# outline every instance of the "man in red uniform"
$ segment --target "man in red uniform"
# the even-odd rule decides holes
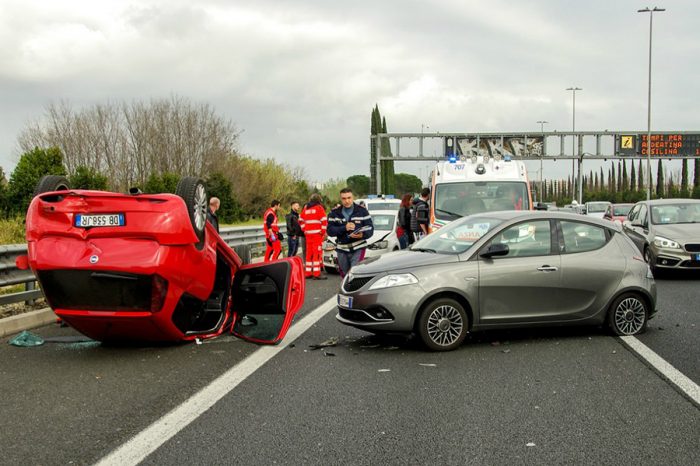
[[[327,218],[324,206],[320,195],[316,193],[311,196],[309,203],[305,205],[300,215],[299,222],[306,240],[306,248],[305,277],[319,280],[323,280],[328,278],[321,274],[321,270],[323,258],[322,244],[326,236],[327,224]]]
[[[264,258],[264,262],[269,262],[275,260],[279,257],[281,250],[281,240],[283,239],[278,226],[277,211],[280,205],[280,201],[274,199],[271,203],[271,207],[267,209],[263,215],[263,228],[266,239],[266,249]]]

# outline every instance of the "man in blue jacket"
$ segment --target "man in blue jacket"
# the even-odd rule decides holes
[[[336,249],[340,274],[344,277],[350,269],[364,258],[367,245],[366,240],[373,235],[373,225],[371,217],[367,209],[354,202],[352,188],[346,187],[340,191],[341,205],[331,211],[328,217],[328,224],[327,235],[336,238]]]

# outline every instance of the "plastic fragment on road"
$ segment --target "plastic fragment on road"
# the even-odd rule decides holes
[[[392,370],[390,369],[379,369],[378,372],[389,372]]]
[[[201,345],[202,344],[202,340],[199,338],[195,338],[195,341],[197,345]]]
[[[528,447],[533,447],[537,445],[533,442],[530,442],[525,445]]]
[[[510,353],[511,350],[509,349],[506,349],[502,350],[502,353]]]
[[[437,367],[437,365],[433,363],[419,363],[420,366],[427,367]]]
[[[32,347],[39,346],[44,344],[44,339],[41,337],[25,330],[10,340],[9,344],[19,347]]]
[[[308,346],[313,350],[315,350],[328,347],[333,347],[337,346],[338,341],[338,337],[332,337],[318,344],[310,345]]]
[[[324,356],[327,356],[332,357],[336,356],[335,353],[329,352],[325,352],[324,350]]]

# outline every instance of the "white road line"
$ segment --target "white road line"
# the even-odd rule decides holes
[[[640,356],[697,404],[700,405],[700,387],[690,379],[675,368],[664,359],[640,341],[635,336],[621,336],[620,339],[632,350]]]
[[[283,341],[277,345],[261,347],[245,359],[220,376],[193,396],[100,460],[96,465],[100,466],[113,465],[117,466],[136,465],[205,412],[268,361],[283,350],[332,309],[335,308],[336,299],[334,295],[291,327]]]

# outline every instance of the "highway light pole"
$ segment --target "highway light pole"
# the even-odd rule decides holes
[[[543,140],[543,144],[542,146],[543,150],[540,155],[540,171],[539,188],[539,192],[538,199],[539,197],[539,202],[543,202],[543,160],[545,143],[544,142],[544,124],[548,124],[548,121],[541,120],[536,122],[541,125],[541,131]]]
[[[575,132],[575,99],[576,91],[584,90],[575,86],[565,89],[568,91],[572,91],[573,99],[573,109],[572,131]],[[572,185],[576,185],[575,178],[575,159],[572,159]],[[576,137],[574,134],[572,137],[572,154],[575,158],[576,154],[575,146],[576,148]],[[572,189],[572,197],[575,196],[575,189]],[[579,203],[581,203],[583,199],[579,199]],[[579,172],[580,170],[580,162],[579,160]]]
[[[649,49],[648,72],[648,121],[647,144],[647,200],[650,200],[651,194],[651,134],[651,80],[652,58],[652,35],[653,13],[656,12],[663,12],[665,9],[655,7],[652,9],[646,8],[638,10],[639,13],[649,13]]]

